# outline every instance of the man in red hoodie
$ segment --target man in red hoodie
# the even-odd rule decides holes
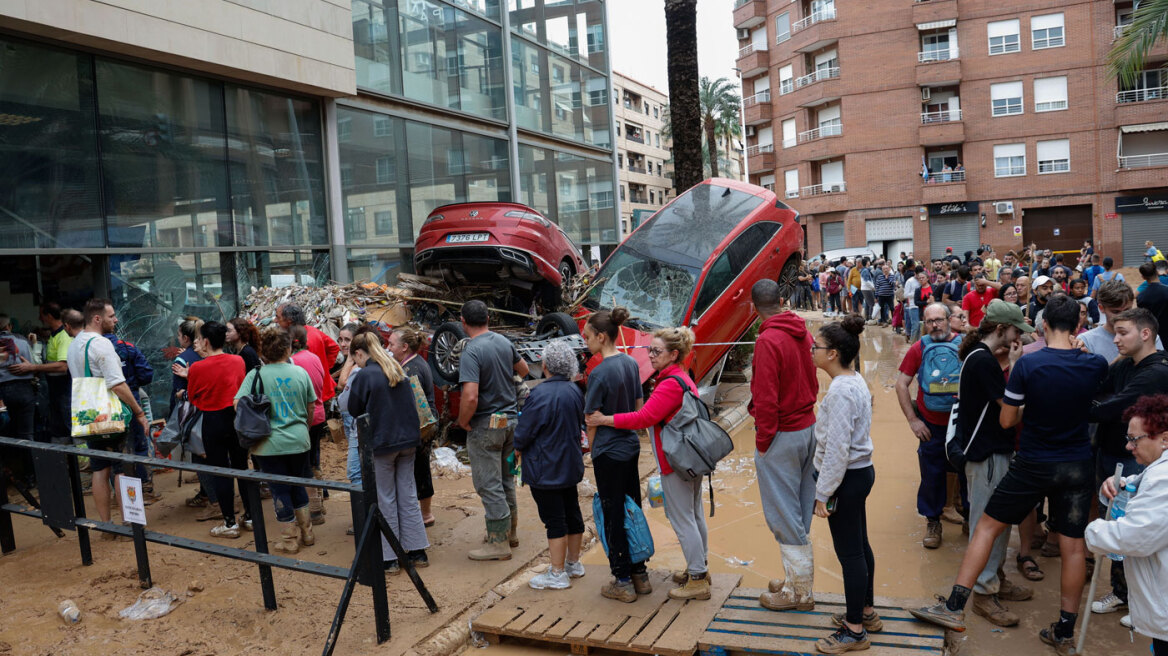
[[[811,356],[814,341],[803,320],[792,312],[783,310],[783,299],[776,281],[764,278],[752,287],[752,302],[762,321],[755,347],[751,385],[752,398],[749,409],[756,423],[756,447],[755,462],[765,519],[780,546],[786,581],[770,581],[768,592],[760,595],[760,605],[773,610],[810,610],[814,608],[813,585],[813,555],[810,532],[815,500],[814,465],[815,440],[813,432],[815,422],[814,407],[818,392],[817,374]]]

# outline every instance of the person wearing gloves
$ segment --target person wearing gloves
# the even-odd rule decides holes
[[[571,587],[570,579],[584,576],[586,570],[579,561],[585,525],[579,504],[577,485],[584,477],[584,465],[580,439],[584,416],[584,395],[572,380],[578,372],[578,363],[574,350],[565,342],[550,342],[543,351],[543,365],[548,378],[534,387],[525,403],[514,436],[515,450],[522,456],[522,481],[529,487],[547,534],[551,563],[548,569],[530,580],[528,585],[534,589],[565,589]]]
[[[1124,556],[1124,565],[1128,587],[1128,601],[1132,627],[1135,631],[1152,639],[1154,656],[1168,656],[1168,600],[1163,593],[1164,584],[1168,579],[1168,522],[1163,521],[1163,513],[1168,504],[1168,429],[1168,395],[1158,394],[1139,398],[1123,415],[1128,422],[1127,448],[1145,468],[1142,474],[1122,478],[1119,486],[1110,478],[1104,481],[1100,491],[1103,498],[1112,499],[1122,487],[1134,484],[1136,491],[1127,504],[1124,516],[1112,521],[1097,519],[1087,526],[1085,537],[1088,549],[1097,554],[1112,553]]]
[[[814,364],[831,376],[832,380],[821,404],[815,431],[816,443],[814,462],[818,474],[815,491],[815,515],[828,520],[836,555],[841,564],[844,582],[846,613],[832,615],[832,622],[839,627],[834,633],[818,641],[816,647],[819,652],[829,654],[868,649],[870,644],[869,632],[882,632],[883,625],[874,608],[874,557],[868,538],[866,518],[866,500],[874,485],[875,475],[872,460],[873,444],[870,436],[872,397],[863,378],[851,367],[859,351],[859,335],[864,331],[865,319],[855,314],[821,328],[812,348]]]

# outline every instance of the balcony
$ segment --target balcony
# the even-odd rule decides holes
[[[949,86],[958,84],[961,79],[961,62],[957,57],[958,53],[956,48],[950,50],[925,52],[918,53],[918,63],[916,67],[916,79],[917,85],[922,87]],[[952,54],[952,58],[944,59],[940,58],[941,53]]]
[[[819,69],[811,73],[795,79],[795,88],[802,88],[825,80],[838,79],[840,75],[840,69],[836,67]]]
[[[846,193],[846,183],[842,181],[841,182],[821,184],[806,186],[801,189],[800,196],[806,198],[830,194],[839,194]]]
[[[964,202],[966,199],[966,171],[961,171],[933,172],[927,181],[922,178],[921,204]]]
[[[1139,88],[1125,91],[1121,91],[1116,94],[1116,103],[1120,104],[1141,102],[1168,99],[1168,86],[1150,88]]]
[[[832,21],[836,19],[836,11],[834,7],[821,9],[794,23],[791,27],[791,33],[795,34],[821,22],[828,21]]]
[[[750,146],[746,149],[748,160],[749,171],[753,172],[774,170],[775,166],[774,159],[774,148],[773,144],[758,145]]]
[[[1168,153],[1154,153],[1150,154],[1122,156],[1118,156],[1118,168],[1126,170],[1168,166]]]
[[[797,208],[802,214],[821,214],[831,212],[843,211],[848,209],[847,201],[846,186],[844,182],[814,185],[804,187],[798,192],[799,202]]]
[[[815,129],[803,132],[798,135],[799,148],[797,152],[799,160],[812,161],[819,161],[841,157],[847,154],[847,144],[845,140],[836,138],[842,135],[842,124],[828,124]]]
[[[625,135],[628,141],[640,144],[644,144],[644,139],[642,136],[629,133]]]
[[[779,93],[780,96],[788,94],[795,90],[795,83],[793,78],[786,79],[780,80]]]
[[[733,21],[735,29],[753,28],[766,22],[766,0],[736,0],[733,15]]]
[[[842,123],[836,124],[827,124],[814,129],[805,131],[798,134],[798,143],[805,143],[828,137],[840,136],[842,133]]]
[[[912,9],[912,23],[916,25],[958,19],[957,0],[915,0]]]
[[[790,102],[803,107],[810,107],[823,104],[840,97],[840,68],[833,67],[820,69],[809,74],[793,80],[793,89]]]
[[[792,25],[790,37],[792,50],[796,52],[809,52],[817,50],[839,39],[841,34],[840,24],[836,20],[836,8],[828,7],[812,14]]]
[[[770,121],[772,116],[771,95],[769,89],[745,98],[743,102],[744,113],[743,116],[746,125],[755,125],[765,123]]]
[[[947,61],[959,58],[959,49],[955,47],[938,50],[923,51],[918,53],[918,63],[931,63]]]
[[[737,60],[738,68],[742,71],[740,75],[743,77],[753,77],[766,72],[769,66],[769,57],[765,44],[759,45],[752,43],[740,49]]]
[[[1130,26],[1130,23],[1127,24],[1122,24],[1114,26],[1113,35],[1113,41],[1120,39]]]
[[[921,112],[921,124],[919,128],[919,141],[921,145],[926,146],[960,143],[965,141],[961,109],[954,109],[934,112]]]
[[[646,174],[649,172],[645,168],[633,166],[631,165],[626,168],[631,173]]]

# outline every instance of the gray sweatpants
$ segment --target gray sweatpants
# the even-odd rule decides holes
[[[413,472],[415,456],[414,448],[373,455],[373,463],[379,507],[380,511],[406,551],[415,551],[428,548],[429,544],[417,496]],[[397,556],[382,536],[383,560],[396,560]]]
[[[967,462],[965,468],[968,486],[970,534],[972,534],[985,510],[987,504],[996,487],[1006,474],[1012,457],[1007,454],[993,454],[983,462]],[[998,574],[1005,560],[1010,536],[1010,526],[993,543],[986,565],[978,577],[973,589],[977,594],[990,595],[998,593],[1000,585]]]
[[[511,418],[506,429],[487,429],[488,417],[484,416],[478,422],[481,426],[472,423],[472,428],[467,437],[467,446],[472,474],[472,483],[483,504],[487,521],[507,520],[517,506],[515,476],[511,474],[506,461],[514,450],[513,439],[516,422],[515,418]]]
[[[755,451],[755,463],[764,515],[768,526],[780,545],[808,545],[815,500],[814,455],[815,449],[814,425],[799,431],[777,433],[766,453]]]
[[[702,477],[687,482],[682,480],[678,474],[670,473],[661,477],[666,516],[676,534],[686,561],[688,574],[701,575],[707,571],[708,546],[708,538],[702,498]]]

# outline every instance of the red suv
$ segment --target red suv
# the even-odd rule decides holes
[[[750,288],[761,278],[777,279],[788,298],[795,287],[804,237],[797,211],[780,201],[772,191],[734,180],[716,178],[704,181],[677,197],[635,230],[607,259],[595,278],[604,280],[592,290],[584,304],[589,312],[618,305],[629,309],[631,317],[617,345],[648,347],[653,331],[661,327],[688,326],[694,330],[697,346],[684,364],[698,384],[709,387],[716,384],[731,343],[741,339],[758,316],[751,305]],[[653,373],[646,348],[631,348],[628,352],[639,362],[643,380]],[[598,361],[593,357],[589,369]]]
[[[500,202],[449,204],[432,211],[424,223],[415,244],[414,270],[422,275],[440,278],[455,286],[489,281],[506,284],[529,305],[534,294],[546,293],[545,309],[551,311],[557,303],[560,284],[585,268],[579,250],[560,227],[535,210],[520,204]]]

